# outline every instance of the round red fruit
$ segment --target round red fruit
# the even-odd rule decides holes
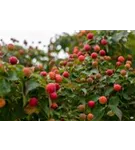
[[[107,98],[105,96],[101,96],[99,99],[99,103],[102,104],[106,104],[107,102]]]
[[[63,73],[63,75],[66,79],[67,78],[71,75],[66,71]]]
[[[94,51],[99,52],[100,50],[100,49],[99,45],[95,45],[94,47]]]
[[[90,101],[89,100],[88,105],[90,108],[94,108],[95,106],[95,102],[94,101]]]
[[[51,100],[56,100],[58,97],[57,93],[55,92],[51,93],[50,96]]]
[[[48,93],[52,93],[56,91],[56,84],[54,83],[50,83],[46,86],[46,90]]]
[[[93,33],[88,33],[87,36],[88,39],[93,39],[94,35]]]
[[[57,103],[52,103],[51,106],[51,108],[55,110],[55,109],[59,108],[58,107]]]
[[[49,72],[49,76],[51,80],[54,80],[55,79],[55,75],[57,75],[53,72]]]
[[[63,77],[61,75],[57,74],[56,74],[55,78],[56,82],[61,83],[63,79]]]
[[[106,71],[106,73],[109,77],[110,76],[113,74],[113,70],[109,69]]]
[[[122,86],[118,84],[114,84],[114,90],[118,92],[122,90]]]
[[[94,60],[95,59],[97,58],[98,54],[94,52],[91,54],[91,56]]]
[[[30,98],[29,103],[30,106],[37,106],[38,102],[38,99],[34,97],[32,98]]]
[[[81,55],[78,57],[79,61],[83,62],[85,60],[85,56]]]
[[[108,43],[106,39],[102,39],[101,42],[102,45],[107,45]]]
[[[13,65],[17,64],[18,60],[15,56],[11,56],[9,59],[9,63]]]
[[[121,66],[122,64],[122,63],[118,61],[117,63],[116,61],[116,66]]]
[[[91,46],[87,44],[85,45],[84,46],[84,50],[86,51],[90,51],[91,50]]]
[[[106,54],[105,50],[100,50],[99,54],[101,55],[99,56],[105,56]]]
[[[47,76],[47,72],[43,71],[39,73],[41,74],[39,75],[43,76]]]
[[[57,83],[55,83],[56,89],[57,92],[60,88],[60,85]]]
[[[119,62],[123,63],[125,60],[126,59],[122,56],[119,56],[118,59]]]
[[[23,70],[24,75],[27,77],[29,77],[32,73],[32,72],[31,68],[27,67],[24,67]]]

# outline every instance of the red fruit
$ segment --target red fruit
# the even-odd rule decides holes
[[[51,100],[56,100],[58,97],[57,93],[55,92],[51,93],[50,96]]]
[[[106,73],[109,77],[110,76],[113,74],[113,70],[109,69],[106,71]]]
[[[52,103],[51,106],[52,109],[57,109],[58,107],[57,103]]]
[[[12,44],[8,44],[7,46],[8,50],[13,50],[14,49],[14,45]]]
[[[77,54],[79,51],[78,47],[74,47],[73,52],[73,53]]]
[[[123,63],[125,60],[126,59],[122,56],[119,56],[118,59],[119,62]]]
[[[83,54],[80,50],[77,55],[79,57],[80,55],[84,55]]]
[[[89,100],[88,105],[90,108],[94,108],[95,106],[95,102],[94,101],[90,101]]]
[[[94,115],[91,113],[90,112],[87,116],[87,120],[90,121],[94,118]]]
[[[93,67],[97,67],[98,65],[98,61],[93,61],[92,64]]]
[[[20,49],[19,52],[20,55],[23,55],[25,53],[24,50]]]
[[[55,92],[56,90],[56,84],[54,83],[50,83],[46,86],[46,90],[49,94]]]
[[[57,92],[60,88],[60,85],[57,83],[55,83],[56,89]]]
[[[23,70],[24,75],[27,77],[29,77],[32,73],[32,72],[31,68],[27,67],[24,67]]]
[[[91,56],[94,60],[95,59],[97,58],[98,54],[94,52],[91,54]]]
[[[34,97],[32,98],[30,98],[29,105],[32,106],[37,106],[38,103],[38,99]]]
[[[101,42],[102,45],[107,45],[108,43],[106,39],[102,39]]]
[[[55,73],[51,71],[50,73],[49,71],[49,76],[51,80],[54,80],[55,78],[56,73],[55,75]]]
[[[43,76],[47,76],[47,72],[43,71],[39,73],[41,74],[39,75]]]
[[[106,54],[105,50],[100,50],[99,54],[101,55],[99,56],[105,56]]]
[[[77,108],[79,112],[84,112],[85,110],[85,105],[82,104],[77,107]]]
[[[84,50],[86,51],[90,51],[91,50],[91,46],[87,44],[85,45],[84,46]]]
[[[88,33],[87,36],[88,39],[93,39],[94,35],[93,33]]]
[[[63,77],[61,75],[57,74],[56,74],[55,78],[56,82],[61,83],[63,79]]]
[[[78,57],[79,61],[83,62],[85,60],[85,56],[81,55]]]
[[[94,81],[90,76],[87,80],[88,83],[93,83]]]
[[[121,66],[122,64],[122,63],[118,61],[117,63],[116,61],[116,66]]]
[[[100,50],[100,49],[99,45],[95,45],[94,47],[94,51],[99,52]]]
[[[17,64],[18,60],[15,56],[11,56],[9,59],[9,63],[13,65]]]
[[[126,70],[121,70],[120,73],[123,77],[124,76],[126,75]]]
[[[67,78],[71,75],[66,71],[63,73],[63,75],[66,79]]]
[[[118,92],[122,90],[122,86],[118,84],[114,84],[114,90]]]
[[[106,104],[107,102],[107,98],[105,96],[101,96],[99,99],[99,103],[102,104]]]

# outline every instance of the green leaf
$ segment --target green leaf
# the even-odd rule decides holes
[[[29,80],[26,84],[26,94],[27,94],[31,91],[37,88],[38,87],[40,87],[40,84],[37,82],[33,80]]]
[[[8,80],[15,81],[19,79],[17,76],[17,73],[14,71],[9,71],[8,74]]]
[[[124,99],[129,100],[131,99],[128,95],[127,93],[123,93],[123,95]]]
[[[98,95],[91,95],[90,97],[89,95],[89,100],[92,100],[96,102],[96,100],[97,102],[100,96]]]
[[[113,91],[113,87],[111,87],[107,88],[107,90],[105,92],[105,96],[109,96],[112,91]]]
[[[121,110],[117,107],[113,105],[109,105],[110,109],[114,112],[119,119],[120,120],[122,120],[122,114]]]
[[[104,107],[100,106],[96,107],[92,110],[93,115],[94,113],[94,117],[93,121],[100,121],[104,115],[105,111]]]
[[[85,95],[87,94],[87,90],[84,88],[80,90],[83,91]]]
[[[11,91],[11,87],[9,82],[8,81],[4,79],[0,79],[0,95],[2,95],[2,96],[10,92]]]
[[[109,105],[116,106],[118,106],[120,100],[118,96],[114,96],[110,98],[109,101]]]
[[[126,31],[122,31],[113,35],[112,38],[115,42],[119,42],[123,37],[127,37],[129,33],[125,30]]]

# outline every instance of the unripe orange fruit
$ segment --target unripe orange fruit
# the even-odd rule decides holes
[[[91,113],[90,112],[87,116],[87,120],[90,121],[94,118],[94,115]]]
[[[85,110],[85,105],[81,104],[83,105],[79,105],[77,108],[79,112],[84,112]]]
[[[2,98],[0,98],[0,108],[2,108],[6,105],[6,101]]]
[[[132,66],[128,63],[129,64],[125,64],[125,68],[128,69],[132,68],[130,67]]]
[[[105,96],[101,96],[99,99],[99,103],[102,104],[106,104],[107,102],[107,98]]]

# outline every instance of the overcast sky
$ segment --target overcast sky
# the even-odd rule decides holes
[[[24,40],[24,39],[28,41],[29,44],[31,44],[33,40],[34,42],[35,43],[31,46],[36,46],[38,42],[38,41],[42,41],[41,47],[40,45],[38,46],[39,48],[45,50],[46,52],[47,48],[48,47],[44,48],[43,45],[48,45],[51,37],[53,37],[57,34],[62,34],[62,32],[66,32],[70,34],[74,33],[76,31],[74,30],[47,30],[42,31],[32,30],[34,31],[27,30],[23,31],[23,30],[16,31],[18,30],[6,30],[8,31],[3,30],[5,31],[0,31],[0,39],[3,39],[5,43],[11,43],[10,37],[11,39],[11,37],[16,39],[19,40],[20,44],[22,44]],[[61,51],[58,56],[60,58],[65,58],[67,55],[63,52]]]
[[[19,31],[12,30],[8,31],[0,31],[0,39],[2,39],[7,43],[11,42],[10,39],[12,37],[20,41],[21,44],[25,38],[28,42],[32,43],[30,42],[34,41],[36,44],[38,41],[42,41],[43,44],[47,45],[49,42],[50,38],[54,36],[56,34],[62,34],[62,32],[73,33],[74,33],[74,30],[63,30],[65,31],[57,30],[52,30],[36,31],[37,30],[33,31],[28,31],[24,30],[26,31],[21,30]]]

